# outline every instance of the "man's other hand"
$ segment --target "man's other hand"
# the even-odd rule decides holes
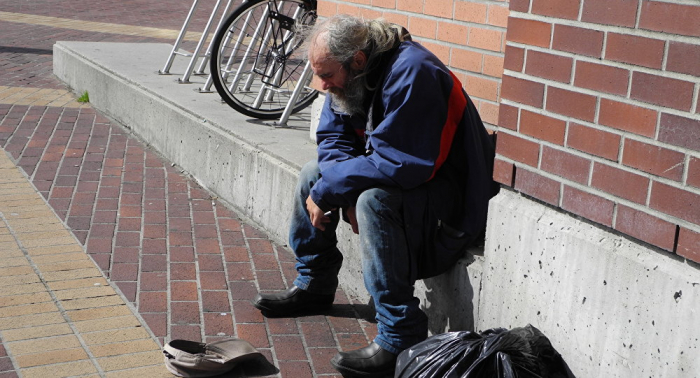
[[[325,224],[331,222],[330,217],[324,215],[324,211],[317,206],[310,196],[308,196],[306,202],[307,209],[312,225],[317,228],[325,232]]]

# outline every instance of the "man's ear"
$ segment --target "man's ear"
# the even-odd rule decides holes
[[[356,52],[351,63],[351,69],[356,70],[354,71],[359,71],[364,69],[367,63],[367,58],[366,54],[362,51],[357,51],[359,52]]]

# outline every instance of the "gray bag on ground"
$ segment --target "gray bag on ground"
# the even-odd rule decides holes
[[[185,340],[173,340],[164,347],[165,365],[170,372],[181,377],[207,377],[219,375],[230,371],[239,363],[262,356],[251,344],[244,340],[233,338],[207,344]]]

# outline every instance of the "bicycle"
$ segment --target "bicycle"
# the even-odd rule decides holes
[[[212,42],[210,65],[210,74],[217,91],[226,103],[241,113],[256,118],[266,120],[280,118],[280,123],[285,124],[289,114],[300,111],[311,104],[319,93],[309,86],[313,74],[307,59],[301,47],[304,38],[300,34],[301,29],[311,27],[317,19],[317,0],[246,0],[223,21]]]

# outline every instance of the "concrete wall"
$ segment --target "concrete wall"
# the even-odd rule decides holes
[[[496,327],[520,327],[529,323],[540,329],[563,356],[577,377],[658,377],[691,378],[700,375],[700,329],[698,319],[700,312],[700,278],[697,267],[652,247],[648,247],[534,201],[510,190],[503,190],[491,202],[477,328],[481,330]]]

